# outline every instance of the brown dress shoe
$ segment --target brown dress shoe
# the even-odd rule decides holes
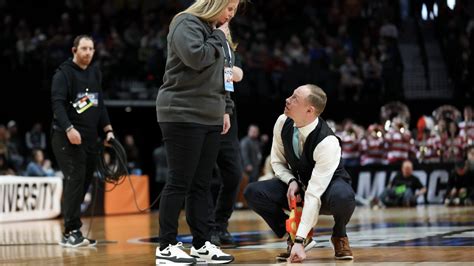
[[[351,260],[353,259],[353,255],[350,247],[348,237],[331,237],[331,241],[334,247],[335,253],[335,258],[341,260]]]

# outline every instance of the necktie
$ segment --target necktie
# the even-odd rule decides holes
[[[300,153],[299,138],[299,131],[295,126],[294,128],[293,137],[292,141],[293,147],[295,154],[299,160],[300,157]]]

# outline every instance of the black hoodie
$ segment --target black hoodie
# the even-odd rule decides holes
[[[109,117],[103,101],[103,94],[101,88],[101,73],[99,67],[95,64],[89,65],[86,69],[82,69],[77,65],[70,58],[60,65],[53,76],[52,82],[51,97],[53,116],[53,129],[62,132],[72,125],[79,131],[82,140],[89,143],[97,140],[98,134],[97,127],[103,128],[110,123]],[[85,95],[86,93],[93,103],[93,105],[85,111],[78,114],[72,104]]]

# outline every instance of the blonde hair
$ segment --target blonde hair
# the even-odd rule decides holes
[[[180,15],[185,13],[193,15],[207,22],[212,22],[221,11],[228,5],[231,0],[196,0],[193,4],[183,11],[175,15],[175,18]]]
[[[226,36],[227,42],[228,40],[229,45],[234,52],[236,51],[238,44],[239,43],[235,43],[233,40],[231,32],[228,32],[230,33]]]
[[[311,84],[307,84],[306,87],[308,87],[310,92],[307,98],[308,103],[314,107],[315,107],[318,117],[324,110],[326,105],[327,99],[327,97],[324,91],[319,87],[315,85]]]
[[[175,15],[173,19],[182,14],[190,14],[195,16],[207,22],[213,22],[216,17],[218,16],[221,11],[227,7],[231,0],[196,0],[191,6]],[[236,51],[238,43],[234,43],[230,32],[226,37],[232,50]],[[245,6],[248,0],[238,0],[239,6],[242,4]],[[237,12],[237,10],[234,11]]]

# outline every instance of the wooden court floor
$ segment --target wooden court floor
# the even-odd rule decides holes
[[[348,227],[348,234],[355,258],[354,261],[336,261],[333,257],[333,251],[329,244],[333,217],[322,216],[314,234],[319,245],[307,253],[308,257],[304,264],[333,265],[372,265],[376,264],[391,265],[474,265],[474,207],[419,206],[411,209],[389,209],[373,210],[362,207],[357,208]],[[98,239],[99,243],[96,248],[63,248],[56,244],[61,236],[61,219],[10,223],[0,223],[0,265],[154,265],[155,261],[156,238],[158,234],[158,212],[141,214],[103,217],[85,218],[83,229],[84,235],[90,230],[89,237]],[[234,212],[230,222],[229,229],[238,242],[237,246],[224,249],[235,256],[234,264],[276,264],[275,255],[285,250],[285,240],[275,238],[265,223],[250,210],[239,210]],[[183,215],[180,219],[179,240],[189,246],[191,238]]]

